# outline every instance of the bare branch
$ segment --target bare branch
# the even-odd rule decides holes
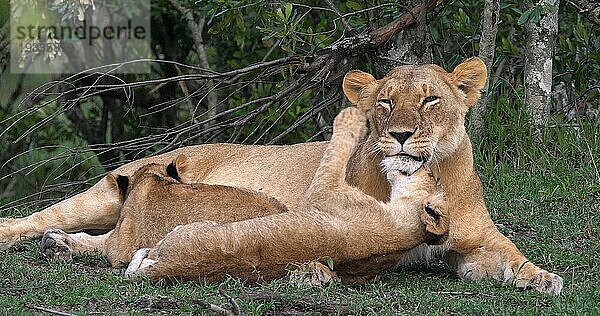
[[[32,305],[30,304],[25,304],[24,306],[29,309],[33,309],[34,310],[39,311],[53,315],[64,316],[72,316],[73,314],[63,312],[46,308]]]
[[[325,0],[327,4],[338,16],[340,20],[346,31],[350,32],[351,34],[353,31],[353,29],[337,8],[334,3],[330,0]]]
[[[600,23],[600,6],[597,1],[581,0],[568,0],[567,2],[576,8],[579,13],[598,26]]]
[[[205,23],[205,17],[201,16],[196,22],[191,10],[186,8],[180,4],[178,0],[168,0],[185,18],[195,44],[199,60],[200,66],[205,69],[210,69],[210,67],[204,46],[204,41],[202,35]],[[214,82],[212,80],[208,80],[206,87],[208,91],[206,98],[208,113],[208,117],[212,118],[216,116],[218,103],[217,96],[214,90],[215,86]],[[212,123],[211,119],[208,123]]]

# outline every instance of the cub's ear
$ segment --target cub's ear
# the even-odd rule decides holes
[[[358,70],[352,70],[347,73],[344,78],[342,87],[345,95],[353,105],[360,107],[360,100],[362,92],[367,88],[377,82],[375,78],[371,74]],[[368,110],[367,108],[362,110]]]
[[[466,97],[465,103],[468,109],[470,107],[479,99],[481,92],[485,85],[487,77],[487,70],[485,65],[482,60],[476,57],[472,57],[457,66],[451,74],[451,81],[459,90],[463,91]]]
[[[189,162],[188,158],[184,155],[180,154],[168,165],[166,171],[168,176],[169,176],[178,181],[182,182],[182,178],[181,178],[186,172],[189,168]]]
[[[108,182],[117,190],[118,190],[121,201],[124,201],[126,196],[129,184],[129,177],[121,175],[116,176],[110,173],[106,176]]]

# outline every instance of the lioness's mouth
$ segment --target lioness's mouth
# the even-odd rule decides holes
[[[406,157],[417,162],[425,162],[429,159],[425,156],[415,156],[404,153],[399,153],[399,154],[388,156],[389,157]]]

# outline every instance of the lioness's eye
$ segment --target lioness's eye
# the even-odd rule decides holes
[[[430,106],[434,105],[438,103],[440,99],[438,96],[427,96],[423,101],[422,105],[425,106],[425,105]]]
[[[389,110],[391,107],[392,101],[389,99],[382,99],[378,100],[378,105],[379,105]]]

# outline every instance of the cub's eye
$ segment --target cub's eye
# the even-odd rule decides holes
[[[425,105],[430,106],[434,105],[438,103],[440,99],[438,96],[429,96],[423,99],[422,105],[425,106]]]
[[[391,107],[392,101],[389,99],[382,99],[378,100],[378,105],[383,107],[389,110]]]

